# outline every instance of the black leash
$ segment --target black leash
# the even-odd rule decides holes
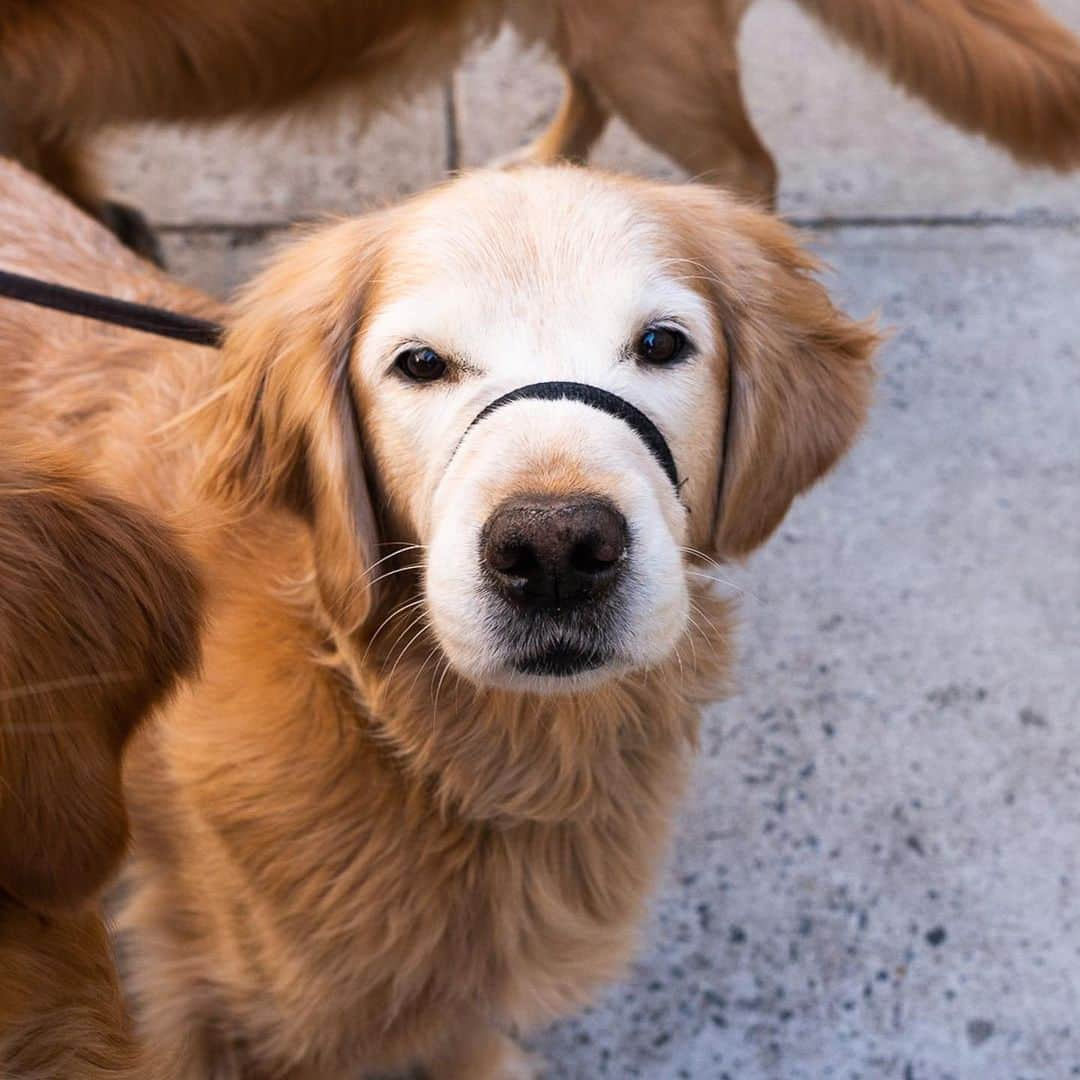
[[[122,300],[6,271],[0,269],[0,296],[75,315],[201,346],[220,347],[224,328],[211,321],[136,302]]]

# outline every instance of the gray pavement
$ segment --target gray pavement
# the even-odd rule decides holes
[[[833,476],[799,504],[774,539],[734,581],[744,589],[739,693],[708,716],[699,771],[647,947],[629,981],[611,990],[590,1017],[561,1025],[540,1042],[565,1077],[821,1080],[1032,1080],[1080,1076],[1080,653],[1080,305],[1076,304],[1080,231],[997,228],[875,228],[831,232],[821,244],[836,267],[837,289],[859,313],[878,306],[897,334],[884,356],[877,405],[865,440]]]
[[[878,310],[895,335],[883,353],[877,404],[866,437],[835,474],[796,507],[771,545],[730,577],[743,594],[738,693],[709,712],[697,776],[639,963],[588,1013],[537,1038],[559,1078],[644,1077],[650,1080],[1049,1080],[1080,1075],[1080,737],[1080,397],[1080,180],[1020,170],[994,149],[945,127],[894,91],[782,0],[763,0],[748,17],[743,44],[751,109],[782,167],[782,210],[812,224],[835,291],[856,314]],[[172,265],[182,277],[222,294],[247,276],[295,216],[356,210],[433,182],[452,164],[475,164],[515,146],[546,120],[559,89],[551,67],[504,36],[467,62],[450,93],[435,92],[363,133],[348,109],[323,126],[263,132],[137,132],[115,138],[105,158],[114,185],[160,224]],[[616,124],[597,155],[601,164],[662,176],[679,174]],[[1080,0],[1048,4],[1080,31]]]

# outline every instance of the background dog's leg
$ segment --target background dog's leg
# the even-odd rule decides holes
[[[564,69],[565,89],[557,114],[542,134],[532,142],[498,159],[494,164],[505,167],[520,164],[551,164],[562,160],[583,164],[593,146],[603,132],[610,118],[610,112],[601,104],[589,82],[583,76]]]
[[[673,8],[667,4],[638,4],[633,18],[616,29],[605,25],[576,30],[570,40],[612,41],[616,44],[573,57],[577,69],[611,110],[624,119],[647,143],[664,152],[697,179],[732,189],[771,208],[776,203],[777,171],[772,157],[755,130],[747,112],[740,83],[736,41],[737,22],[721,3],[686,0]],[[574,12],[575,24],[595,18],[584,5]]]
[[[139,255],[160,267],[165,268],[165,258],[156,233],[141,212],[129,204],[108,200],[91,209],[107,228],[126,246]]]
[[[544,1073],[545,1063],[536,1056],[528,1053],[518,1046],[511,1037],[486,1025],[478,1020],[472,1025],[463,1025],[462,1035],[441,1055],[427,1064],[425,1071],[430,1080],[540,1080]]]
[[[14,140],[11,155],[41,176],[84,210],[101,221],[127,247],[159,266],[164,266],[164,258],[157,237],[149,224],[138,210],[126,204],[106,200],[102,194],[91,164],[91,152],[84,146],[74,141],[43,142],[24,136]]]

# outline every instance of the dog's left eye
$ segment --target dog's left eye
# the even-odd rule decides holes
[[[436,381],[446,373],[448,363],[430,347],[420,347],[406,350],[399,354],[395,360],[395,367],[410,380],[420,382]]]
[[[683,357],[687,349],[687,338],[679,331],[665,327],[648,327],[639,337],[635,345],[635,354],[640,361],[649,365],[662,366],[674,363]]]

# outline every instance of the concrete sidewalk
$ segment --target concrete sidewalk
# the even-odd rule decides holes
[[[751,109],[782,168],[784,211],[814,226],[836,293],[859,315],[878,309],[896,334],[884,353],[877,406],[866,438],[840,469],[793,512],[776,539],[733,580],[744,593],[740,693],[709,714],[696,784],[638,964],[590,1013],[541,1035],[536,1046],[556,1064],[552,1077],[721,1080],[1047,1080],[1080,1075],[1080,737],[1080,400],[1080,180],[1021,171],[989,147],[945,127],[900,96],[781,0],[761,0],[746,23],[744,52]],[[361,136],[348,115],[326,128],[256,135],[144,133],[118,140],[107,155],[114,186],[162,227],[167,253],[180,276],[220,293],[244,278],[295,216],[351,210],[425,186],[455,164],[476,164],[521,142],[550,116],[560,85],[552,68],[503,38],[468,62],[451,91],[434,93]],[[669,177],[677,173],[616,125],[603,142],[599,163]],[[1080,31],[1080,0],[1048,4]]]

